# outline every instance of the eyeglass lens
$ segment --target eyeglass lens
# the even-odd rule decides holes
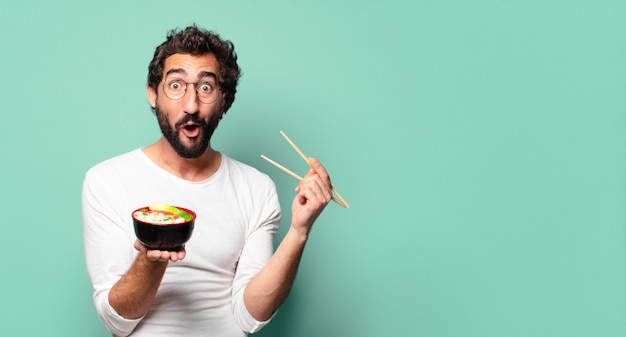
[[[197,96],[202,103],[212,103],[216,98],[219,91],[216,83],[211,80],[202,80],[198,82],[186,82],[178,78],[168,78],[163,81],[163,89],[166,96],[172,100],[179,100],[184,96],[189,85],[194,85]]]

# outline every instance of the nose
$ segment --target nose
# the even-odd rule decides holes
[[[196,90],[194,83],[188,83],[186,91],[183,97],[183,108],[185,113],[190,114],[194,114],[198,112],[198,98]]]

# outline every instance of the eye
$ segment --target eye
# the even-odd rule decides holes
[[[213,84],[209,82],[204,82],[200,84],[198,88],[199,91],[205,93],[209,93],[213,91]]]
[[[183,89],[184,87],[182,83],[178,80],[171,80],[168,85],[169,88],[174,91],[178,91]]]

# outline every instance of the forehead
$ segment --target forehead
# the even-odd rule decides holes
[[[163,75],[165,76],[170,72],[175,72],[179,74],[195,78],[207,73],[212,73],[217,78],[219,71],[219,64],[213,53],[209,53],[198,55],[184,54],[174,54],[166,58],[164,64]]]

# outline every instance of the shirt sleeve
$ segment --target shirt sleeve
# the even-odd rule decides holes
[[[273,252],[273,241],[280,224],[281,212],[279,202],[274,183],[269,178],[267,192],[263,199],[261,216],[259,216],[258,225],[252,227],[255,229],[247,236],[237,267],[233,283],[233,312],[235,320],[241,329],[247,333],[253,333],[258,331],[270,322],[271,318],[266,321],[257,321],[248,311],[244,303],[243,294],[246,286],[266,264],[272,256]]]
[[[130,267],[137,254],[133,247],[132,235],[128,234],[128,226],[123,222],[125,221],[116,209],[124,209],[119,207],[120,196],[116,196],[114,186],[116,181],[115,177],[107,176],[106,181],[95,170],[89,170],[86,175],[83,184],[82,201],[83,232],[86,268],[94,290],[93,298],[96,310],[102,323],[116,336],[128,336],[142,319],[126,319],[118,314],[108,301],[109,292],[112,287]]]

